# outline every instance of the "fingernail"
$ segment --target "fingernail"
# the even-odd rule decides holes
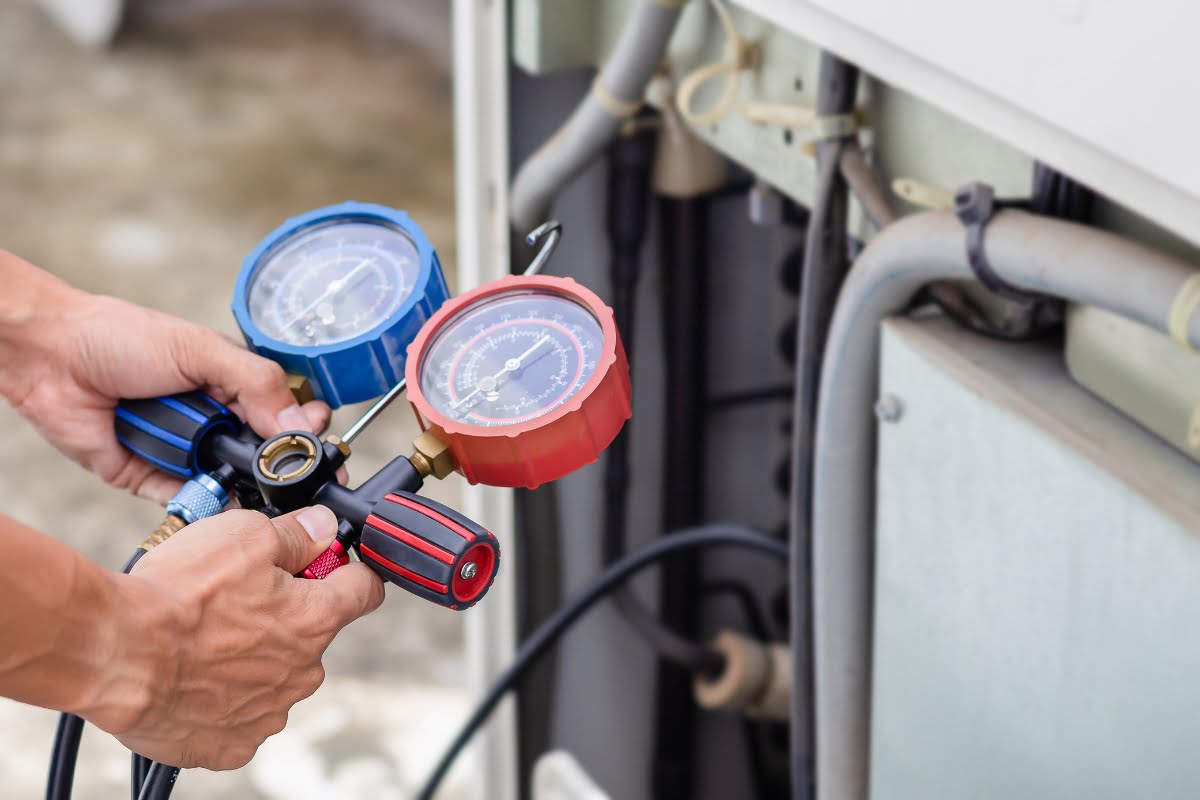
[[[337,530],[337,520],[333,512],[323,506],[312,506],[301,511],[297,516],[297,520],[314,542],[323,542],[335,537]]]
[[[276,419],[281,429],[286,431],[297,430],[310,430],[308,418],[297,404],[293,404],[278,413]]]

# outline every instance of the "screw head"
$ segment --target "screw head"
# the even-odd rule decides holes
[[[462,579],[467,580],[474,578],[477,574],[478,568],[475,562],[466,562],[462,567],[460,571],[460,575]]]
[[[881,422],[893,423],[898,422],[903,413],[903,404],[899,397],[892,394],[884,394],[878,400],[875,405],[874,410],[876,416]]]

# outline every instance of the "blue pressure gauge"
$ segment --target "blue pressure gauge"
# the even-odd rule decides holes
[[[236,283],[232,312],[251,350],[310,380],[318,397],[334,407],[379,397],[405,376],[406,349],[421,327],[449,296],[447,285],[435,251],[418,226],[405,213],[379,205],[349,202],[316,210],[288,220],[267,237],[246,257]]]

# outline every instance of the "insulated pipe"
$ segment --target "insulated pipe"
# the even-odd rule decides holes
[[[616,134],[622,122],[636,113],[641,104],[646,87],[662,59],[685,0],[643,0],[634,10],[624,28],[611,56],[584,99],[564,125],[521,166],[512,183],[509,202],[511,225],[518,231],[531,230],[545,219],[556,195],[598,155]]]
[[[872,413],[877,391],[880,322],[904,308],[914,294],[929,282],[974,278],[966,258],[964,229],[951,212],[929,212],[906,217],[881,232],[862,253],[844,284],[828,337],[823,366],[817,423],[812,535],[816,650],[817,776],[818,800],[862,800],[868,796],[872,628],[876,419]],[[985,255],[999,277],[1016,287],[1106,309],[1164,331],[1185,281],[1197,274],[1192,266],[1148,247],[1097,229],[1005,209],[992,218],[984,238]],[[1186,336],[1193,347],[1200,347],[1200,316],[1193,314],[1186,322]]]
[[[811,800],[814,786],[813,749],[813,664],[812,660],[811,549],[812,467],[815,418],[822,354],[835,304],[848,268],[846,249],[847,186],[840,176],[840,162],[846,139],[818,140],[816,153],[818,175],[806,232],[797,312],[795,369],[792,417],[788,535],[792,556],[789,568],[790,588],[790,629],[793,663],[789,756],[792,779],[791,800]],[[816,105],[818,115],[844,115],[853,111],[858,80],[858,69],[825,51],[820,56]]]

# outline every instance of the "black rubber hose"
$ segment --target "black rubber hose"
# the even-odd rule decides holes
[[[695,526],[704,520],[707,371],[709,198],[705,195],[682,198],[661,196],[658,201],[663,337],[665,355],[662,484],[662,530],[669,532]],[[691,800],[695,793],[697,741],[697,709],[692,693],[693,671],[666,662],[658,664],[652,793],[657,800]],[[660,616],[665,625],[685,637],[694,638],[698,633],[697,595],[702,564],[696,554],[686,555],[663,568],[660,584]]]
[[[550,617],[521,645],[513,662],[493,683],[448,747],[417,796],[421,800],[431,800],[452,764],[472,737],[507,693],[529,668],[587,611],[640,571],[678,553],[716,546],[732,546],[758,551],[786,562],[788,555],[787,547],[773,537],[742,525],[714,523],[665,536],[608,567]]]
[[[817,148],[818,177],[806,239],[799,302],[791,456],[791,497],[789,516],[791,611],[790,617],[793,679],[790,743],[793,800],[807,800],[814,791],[813,757],[814,744],[811,595],[811,507],[812,453],[821,358],[837,295],[847,271],[846,246],[847,189],[838,169],[843,144],[841,140],[819,141]],[[816,107],[818,115],[846,114],[853,111],[858,77],[858,69],[825,51],[820,60]]]
[[[46,800],[71,800],[74,776],[85,722],[82,718],[72,714],[61,714],[56,732],[51,758],[47,783]],[[122,568],[122,573],[129,574],[145,552],[139,547]]]
[[[131,759],[131,800],[138,800],[139,795],[146,780],[152,762],[148,759],[135,753]]]
[[[166,765],[156,762],[152,763],[143,786],[137,800],[169,800],[177,778],[180,772],[180,768]]]
[[[76,715],[61,714],[55,736],[49,771],[46,795],[47,800],[70,800],[71,796],[75,769],[85,721]]]
[[[642,126],[631,133],[620,135],[609,147],[606,226],[610,255],[610,276],[615,323],[631,367],[634,359],[635,341],[636,294],[641,272],[642,252],[649,220],[650,175],[654,157],[656,132],[649,126]],[[722,655],[671,630],[625,587],[613,594],[614,605],[621,615],[661,658],[687,671],[712,675],[724,668]],[[632,421],[622,428],[608,448],[605,457],[604,487],[603,560],[606,565],[613,563],[627,553],[628,499]]]

